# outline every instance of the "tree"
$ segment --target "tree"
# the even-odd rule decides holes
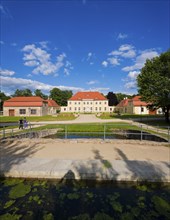
[[[51,98],[57,102],[60,106],[65,106],[67,105],[67,101],[70,97],[71,99],[72,94],[72,91],[68,90],[61,90],[57,88],[53,88],[50,92],[50,98]]]
[[[34,92],[35,96],[38,96],[44,99],[48,99],[48,96],[42,93],[43,92],[39,89],[36,89]]]
[[[0,91],[0,111],[4,110],[3,109],[3,105],[4,101],[8,100],[9,98],[10,100],[10,96],[8,96],[4,93]]]
[[[116,93],[116,96],[118,100],[119,103],[121,101],[125,98],[129,98],[130,99],[134,96],[136,95],[129,95],[121,93]]]
[[[116,95],[112,92],[109,92],[106,97],[109,101],[109,106],[116,106],[118,104],[118,100]]]
[[[13,97],[24,96],[28,97],[29,96],[33,96],[32,93],[33,92],[29,89],[27,89],[21,90],[17,89],[13,95],[12,94]]]
[[[170,101],[170,50],[166,51],[168,52],[163,53],[158,57],[156,57],[150,60],[148,59],[145,64],[137,78],[137,82],[139,89],[139,93],[142,97],[142,100],[151,103],[148,107],[152,109],[155,109],[162,108],[165,114],[165,118],[168,123],[169,121]]]

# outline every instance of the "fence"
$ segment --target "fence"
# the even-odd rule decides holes
[[[0,133],[0,137],[4,139],[9,137],[12,138],[38,138],[42,137],[57,138],[67,139],[88,138],[99,138],[104,140],[111,139],[129,139],[146,140],[162,142],[170,142],[170,127],[162,127],[164,126],[155,127],[151,129],[151,126],[138,124],[137,123],[133,124],[123,124],[119,123],[117,124],[66,124],[68,125],[60,124],[55,124],[51,125],[43,124],[29,124],[29,127],[27,129],[19,130],[16,125],[9,125],[10,127],[5,126],[1,127]],[[152,134],[151,132],[152,129]]]

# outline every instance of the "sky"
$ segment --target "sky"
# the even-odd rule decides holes
[[[170,48],[170,0],[142,0],[144,1],[132,0],[117,1],[111,0],[67,0],[57,1],[52,0],[44,1],[26,0],[7,1],[0,1],[0,20],[1,24],[0,35],[0,79],[1,91],[9,95],[14,93],[16,89],[23,89],[27,88],[33,91],[40,89],[43,93],[48,94],[50,90],[56,87],[63,90],[72,90],[74,94],[79,91],[98,91],[106,94],[110,91],[116,93],[137,94],[138,90],[136,82],[136,78],[144,65],[146,60],[158,56]]]

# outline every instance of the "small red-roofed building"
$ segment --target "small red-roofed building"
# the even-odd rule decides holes
[[[108,104],[108,100],[105,96],[98,92],[88,91],[84,92],[78,92],[69,99],[66,106],[61,107],[61,111],[64,112],[90,113],[109,112],[113,112],[114,107],[110,107]]]
[[[141,96],[136,96],[131,99],[128,99],[126,98],[119,103],[115,108],[116,113],[117,112],[131,114],[144,114],[144,115],[146,114],[153,115],[157,114],[158,111],[162,111],[160,109],[158,110],[153,110],[153,111],[148,108],[149,103],[145,102],[141,100]]]
[[[60,111],[60,107],[54,100],[50,99],[47,100],[48,104],[48,115],[54,115],[58,112],[56,111]]]
[[[124,99],[120,101],[120,102],[115,108],[115,112],[123,113],[127,113],[129,111],[127,110],[128,108],[127,109],[129,99],[128,98],[124,98]]]
[[[10,99],[5,101],[3,107],[3,115],[6,116],[24,116],[22,117],[29,116],[42,116],[47,115],[52,113],[53,114],[57,112],[54,110],[60,108],[54,100],[45,100],[40,97],[36,96],[31,96],[29,97],[14,97]]]

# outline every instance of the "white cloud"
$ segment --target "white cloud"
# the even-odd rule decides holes
[[[0,11],[2,14],[6,14],[6,11],[2,5],[0,5]]]
[[[136,57],[135,64],[131,66],[127,66],[121,69],[124,71],[130,71],[137,70],[141,69],[144,65],[146,61],[146,59],[152,59],[152,58],[157,56],[159,55],[158,52],[153,49],[149,50],[146,50],[141,52],[139,56]]]
[[[47,49],[48,49],[48,46],[47,46],[49,42],[47,41],[42,41],[38,43],[40,44],[42,48]]]
[[[92,80],[90,81],[85,84],[92,85],[98,83],[98,81],[96,80]]]
[[[105,93],[109,91],[110,90],[109,86],[108,88],[102,87],[97,87],[95,88],[90,88],[89,91],[97,91],[103,93]]]
[[[0,44],[3,45],[4,43],[4,41],[0,41]]]
[[[115,50],[109,53],[108,55],[113,56],[120,56],[124,58],[132,58],[136,56],[136,52],[134,48],[134,46],[127,44],[123,44],[125,45],[121,45],[118,50]]]
[[[15,72],[10,70],[4,69],[0,69],[0,75],[5,76],[11,76],[15,74]]]
[[[128,75],[128,77],[132,80],[136,80],[137,76],[139,75],[140,71],[130,71]]]
[[[25,61],[24,64],[24,65],[28,66],[35,67],[32,72],[35,74],[41,73],[45,75],[53,74],[57,74],[60,69],[65,65],[65,62],[66,54],[64,53],[61,54],[56,57],[56,61],[54,62],[51,61],[51,54],[46,52],[46,50],[36,46],[35,44],[31,44],[29,45],[25,45],[23,49],[21,50],[25,53],[24,54],[23,60]],[[45,46],[48,43],[46,42],[41,42],[41,44]],[[67,62],[66,65],[68,65]]]
[[[135,89],[136,87],[136,81],[130,81],[132,82],[128,82],[125,84],[125,88],[128,89]]]
[[[1,82],[2,88],[3,90],[9,92],[9,90],[12,94],[16,89],[23,89],[27,88],[33,91],[36,89],[39,89],[48,93],[49,91],[55,87],[56,87],[62,90],[65,90],[80,91],[84,89],[79,87],[65,86],[62,85],[58,86],[54,86],[37,81],[34,80],[21,78],[9,77],[2,76],[1,78]]]
[[[108,62],[107,61],[103,61],[102,64],[105,68],[106,67],[108,66]]]
[[[126,34],[119,33],[117,39],[124,39],[128,37],[128,35]]]
[[[118,58],[114,57],[110,58],[107,59],[112,66],[115,66],[120,65]]]

